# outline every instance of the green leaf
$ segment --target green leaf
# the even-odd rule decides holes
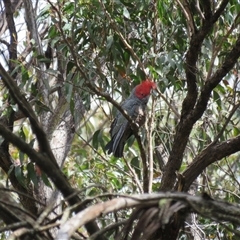
[[[21,151],[20,150],[19,155],[20,163],[23,164],[25,156],[25,154]]]
[[[113,35],[111,35],[107,37],[106,49],[109,50],[112,45],[113,41]]]
[[[128,19],[130,19],[130,14],[126,7],[124,7],[123,10],[123,16]]]
[[[135,140],[135,138],[136,137],[132,136],[127,140],[127,146],[130,147],[132,146]]]
[[[19,133],[20,138],[21,137],[23,141],[26,141],[26,137],[25,133],[23,129],[23,127],[21,127]]]
[[[9,187],[9,177],[10,175],[13,171],[15,167],[14,164],[12,164],[9,169],[7,173],[6,186],[8,189]]]
[[[139,179],[140,178],[141,180],[141,173],[140,164],[139,157],[134,157],[133,159],[132,157],[131,164],[134,168],[134,169],[137,174]]]
[[[217,104],[220,109],[221,109],[221,99],[219,94],[214,88],[213,93],[213,98],[214,100]]]
[[[36,187],[38,183],[36,173],[34,166],[35,165],[31,162],[27,164],[27,173],[29,178],[30,178],[34,185]]]
[[[65,5],[64,10],[63,8],[64,12],[67,12],[72,13],[74,10],[74,3],[72,2],[67,2]]]
[[[99,132],[98,137],[98,141],[100,144],[100,145],[104,152],[105,152],[105,142],[103,138],[103,131],[102,128]]]
[[[138,65],[137,70],[137,75],[141,78],[139,79],[144,80],[146,77],[144,72]]]
[[[17,179],[20,184],[25,188],[26,188],[26,178],[24,176],[23,171],[23,167],[19,165],[20,166],[15,166],[14,170],[15,170],[14,172]]]
[[[49,107],[39,100],[37,100],[35,101],[36,105],[35,108],[36,106],[36,110],[38,114],[42,113],[43,111],[46,112],[51,112],[51,109]]]
[[[75,65],[72,61],[69,61],[67,64],[67,74],[72,70]]]
[[[50,5],[49,4],[47,5],[41,9],[41,10],[38,16],[37,17],[38,20],[43,18],[44,17],[48,17],[49,13]]]
[[[22,81],[24,84],[28,81],[30,77],[27,70],[22,66],[21,70],[22,76]]]
[[[49,30],[48,34],[48,38],[50,39],[54,39],[55,37],[56,35],[57,37],[57,31],[55,26],[53,25],[52,25]]]
[[[10,175],[14,168],[15,167],[14,164],[12,164],[9,169],[7,175],[8,173],[8,177]]]
[[[71,103],[70,102],[72,97],[73,88],[73,85],[68,83],[66,83],[65,86],[65,94],[67,102]]]
[[[100,132],[100,130],[97,130],[93,135],[92,144],[93,142],[93,146],[97,151],[99,144],[99,140],[98,136]]]
[[[239,135],[240,133],[239,127],[233,127],[233,136],[235,137]]]
[[[43,171],[41,176],[44,183],[44,184],[52,189],[53,189],[51,184],[47,176]]]

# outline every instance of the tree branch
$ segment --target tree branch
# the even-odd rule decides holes
[[[217,144],[214,143],[207,146],[193,161],[189,166],[183,173],[183,177],[185,178],[185,184],[183,190],[187,192],[189,188],[193,182],[202,172],[206,167],[215,162],[221,160],[221,159],[237,152],[240,151],[240,135],[236,137]]]
[[[219,221],[227,221],[240,225],[240,211],[238,207],[225,202],[211,199],[199,196],[194,196],[184,193],[165,193],[161,192],[156,194],[145,194],[125,196],[123,195],[114,195],[116,198],[90,206],[83,211],[75,215],[66,222],[62,222],[57,238],[63,240],[68,240],[76,230],[88,222],[94,220],[104,214],[115,212],[125,209],[136,208],[149,210],[154,207],[159,206],[159,208],[156,213],[158,217],[155,220],[156,227],[167,225],[177,211],[181,210],[181,214],[186,214],[193,212],[195,212],[202,216]],[[165,204],[163,203],[169,202],[169,209],[171,209],[171,214],[164,212]],[[148,225],[147,227],[140,229],[144,235],[148,230]],[[168,222],[163,222],[163,220],[167,220],[168,216]],[[160,213],[164,214],[160,217]]]
[[[11,193],[5,191],[3,186],[4,185],[0,184],[0,205],[1,217],[7,225],[8,224],[12,224],[18,222],[24,222],[30,226],[34,226],[35,217],[29,212],[16,202],[15,201],[12,197]]]
[[[204,21],[210,21],[208,20],[212,17],[211,4],[210,0],[201,0],[201,6],[203,7],[204,13]],[[196,7],[200,12],[200,8],[198,0],[197,3],[198,3]]]
[[[196,30],[196,28],[192,14],[192,10],[191,12],[189,4],[186,0],[177,0],[177,2],[181,8],[184,15],[186,19],[186,23],[188,31],[188,36],[190,39],[192,35],[195,34]]]
[[[19,90],[19,89],[14,81],[5,70],[1,64],[0,65],[0,75],[2,76],[2,80],[6,86],[8,88],[11,95],[14,100],[18,105],[20,110],[24,113],[26,117],[28,117],[33,131],[36,135],[39,144],[40,150],[43,153],[47,154],[51,161],[57,166],[57,163],[53,154],[50,147],[48,140],[44,131],[40,125],[40,124],[37,118],[30,105],[27,101],[25,97],[23,96]]]
[[[238,59],[240,55],[240,36],[236,42],[236,43],[232,49],[226,57],[222,65],[215,73],[205,84],[202,88],[201,93],[196,104],[196,78],[195,71],[191,72],[194,69],[192,64],[186,68],[186,72],[188,87],[188,92],[186,97],[184,100],[182,110],[181,119],[177,127],[173,145],[169,160],[166,166],[162,181],[161,189],[171,189],[173,186],[176,178],[175,171],[178,171],[181,165],[184,150],[185,150],[189,135],[195,122],[201,117],[205,110],[210,97],[212,91],[220,82],[223,78],[234,66]],[[210,29],[209,26],[203,26],[202,32],[193,37],[188,52],[186,62],[191,63],[191,60],[196,63],[194,64],[196,67],[197,55],[195,52],[200,50],[199,42],[203,41],[203,36],[204,38]],[[195,106],[193,109],[193,101]]]
[[[54,164],[51,159],[49,159],[48,155],[45,154],[45,152],[41,153],[38,153],[25,142],[20,138],[7,129],[6,130],[5,126],[0,123],[0,133],[6,140],[10,142],[17,147],[23,152],[27,154],[31,160],[37,164],[47,175],[50,178],[57,188],[63,195],[66,198],[71,195],[75,193],[75,191],[70,185],[66,178],[58,166],[59,165]],[[99,230],[97,225],[93,222],[91,222],[86,225],[87,230],[88,229],[89,233],[93,234]],[[75,204],[80,202],[80,199],[76,196],[73,197],[67,200],[71,206]],[[83,209],[83,206],[81,206],[76,209],[76,212]],[[100,239],[104,239],[106,238],[102,238]]]
[[[15,26],[13,15],[14,13],[11,1],[7,0],[4,0],[5,10],[6,18],[10,35],[10,43],[8,48],[9,52],[9,67],[10,71],[13,71],[15,67],[15,63],[16,64],[14,60],[18,59],[17,58],[17,47],[18,37],[17,32]]]
[[[211,94],[212,90],[219,84],[229,71],[233,68],[237,61],[240,56],[240,35],[234,46],[230,52],[227,55],[222,65],[208,81],[207,80],[201,91],[201,93],[195,108],[192,112],[190,116],[190,117],[194,123],[200,118],[205,110]]]
[[[0,165],[3,170],[7,175],[8,173],[8,179],[10,179],[11,183],[14,188],[18,190],[17,193],[19,196],[19,200],[26,209],[28,209],[28,211],[35,215],[37,214],[37,210],[36,205],[35,206],[36,201],[33,197],[33,194],[25,188],[24,188],[16,177],[14,171],[9,172],[13,163],[9,154],[5,150],[1,148],[0,151]],[[31,195],[31,196],[28,195],[32,194]]]
[[[37,26],[35,15],[36,15],[33,9],[32,2],[31,0],[22,0],[24,1],[25,13],[27,28],[30,34],[31,40],[35,41],[34,42],[30,42],[34,47],[37,54],[40,55],[44,56],[41,40]],[[37,82],[39,90],[42,96],[43,101],[48,107],[49,105],[49,92],[48,79],[45,73],[45,64],[39,61],[38,58],[35,58],[37,65],[36,71],[37,75]],[[41,115],[43,129],[44,127],[45,131],[48,125],[48,112],[46,112]]]
[[[229,0],[222,0],[222,1],[219,7],[213,15],[212,18],[212,22],[215,23],[221,15],[224,10],[229,2]]]

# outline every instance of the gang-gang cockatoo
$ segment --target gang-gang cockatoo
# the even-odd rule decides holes
[[[146,114],[145,112],[146,108],[152,89],[156,89],[156,84],[148,79],[143,81],[133,89],[130,95],[121,105],[122,107],[137,125],[137,126],[141,127],[144,123],[146,118]],[[108,154],[113,153],[114,156],[119,158],[123,156],[123,152],[124,146],[128,138],[133,134],[133,130],[132,130],[128,120],[118,111],[114,120],[111,125],[110,133],[111,137],[110,142],[106,145],[105,149],[108,150]]]

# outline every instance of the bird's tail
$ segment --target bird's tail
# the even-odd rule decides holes
[[[128,122],[127,122],[123,124],[117,133],[113,136],[112,137],[111,141],[106,145],[105,149],[108,150],[109,155],[112,152],[114,156],[119,158],[123,157],[123,152],[125,143],[127,139],[131,136],[132,132],[130,128],[128,128]]]
[[[113,139],[105,146],[105,150],[108,151],[108,154],[113,153],[114,156],[118,158],[119,158],[123,157],[123,153],[124,145],[121,140],[118,144],[119,145],[115,145],[114,142],[114,140]],[[114,145],[114,150],[113,148]]]
[[[108,154],[112,153],[113,143],[112,139],[110,142],[109,141],[105,147],[105,149],[108,153]]]

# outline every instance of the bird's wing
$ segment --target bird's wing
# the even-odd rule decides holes
[[[132,117],[134,121],[139,127],[143,125],[146,119],[145,107],[143,106],[137,106],[135,109],[133,117]]]
[[[122,147],[123,147],[126,141],[129,136],[129,129],[131,132],[130,126],[129,128],[129,124],[127,121],[121,125],[119,129],[113,137],[113,145],[112,150],[113,152],[117,152],[117,149]]]

